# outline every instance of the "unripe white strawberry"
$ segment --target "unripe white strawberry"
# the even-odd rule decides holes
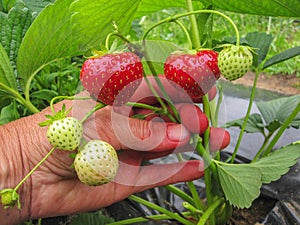
[[[64,150],[72,151],[76,149],[80,143],[82,138],[83,132],[83,126],[81,122],[77,119],[73,117],[68,117],[58,120],[54,120],[53,123],[49,125],[47,132],[47,136],[48,140],[51,144],[53,146],[59,149]]]
[[[250,69],[253,62],[253,57],[251,52],[251,48],[247,46],[243,46],[227,45],[221,51],[218,56],[218,66],[221,73],[224,78],[230,81],[232,81],[242,77]]]
[[[114,148],[108,143],[100,140],[91,140],[80,149],[76,155],[74,162],[74,167],[78,177],[81,182],[88,185],[92,186],[101,185],[109,182],[113,180],[117,173],[119,165],[118,161],[118,157],[116,152]]]

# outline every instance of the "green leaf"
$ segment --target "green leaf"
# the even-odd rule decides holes
[[[17,85],[16,79],[14,73],[9,59],[6,52],[1,44],[0,45],[0,85],[1,95],[7,95],[5,94],[6,92],[9,97],[11,95],[10,90],[16,91],[18,90]]]
[[[252,133],[258,133],[256,132],[264,133],[264,126],[263,121],[261,115],[256,113],[257,114],[254,114],[250,115],[246,125],[245,132]],[[236,126],[240,128],[241,128],[244,122],[244,118],[242,118],[240,119],[231,121],[226,123],[226,127],[229,127]]]
[[[16,1],[17,0],[2,0],[1,2],[0,0],[0,5],[2,5],[4,11],[7,12],[15,5]]]
[[[55,2],[55,0],[23,0],[23,1],[26,5],[27,7],[33,11],[38,13],[44,9],[48,4]]]
[[[24,6],[24,4],[18,2],[9,12],[8,14],[0,13],[0,31],[2,35],[0,37],[1,42],[9,57],[13,67],[15,70],[18,51],[23,38],[31,23],[33,19],[30,10]]]
[[[267,156],[254,163],[250,164],[251,165],[256,168],[260,169],[262,176],[262,182],[265,183],[270,183],[270,182],[278,180],[281,176],[285,174],[289,171],[290,167],[294,165],[300,157],[300,143],[295,143],[281,148],[271,153]]]
[[[253,65],[256,67],[265,59],[269,50],[269,48],[273,40],[273,38],[271,34],[256,32],[251,32],[253,33],[248,33],[245,37],[245,38],[250,46],[254,48],[255,54],[253,54],[254,56],[254,60]]]
[[[176,7],[186,8],[186,1],[182,0],[175,0],[177,1],[171,0],[163,0],[165,1],[157,0],[142,0],[137,10],[136,15],[135,13],[136,18],[152,13],[165,9]]]
[[[220,183],[226,198],[233,206],[240,208],[246,208],[250,207],[252,202],[259,196],[262,183],[261,180],[261,174],[260,169],[251,166],[247,164],[229,164],[215,161],[218,170],[218,174],[220,181]]]
[[[285,120],[293,111],[300,102],[300,95],[296,95],[294,96],[288,97],[284,103],[282,105],[277,111],[277,118],[282,124]],[[300,126],[300,114],[299,112],[295,118],[294,118],[289,127],[291,126],[295,128],[299,128]]]
[[[0,116],[0,125],[3,125],[7,123],[15,120],[20,118],[15,101],[14,100],[11,104],[2,108]]]
[[[272,132],[279,128],[279,127],[285,120],[295,108],[300,101],[300,95],[295,96],[278,98],[267,102],[257,102],[256,104],[265,122],[266,128],[271,132]],[[289,126],[289,127],[294,126],[292,127],[299,128],[300,126],[300,115],[298,114],[294,119]]]
[[[212,5],[219,9],[234,12],[240,13],[260,15],[268,16],[272,16],[279,17],[277,16],[288,17],[300,17],[300,0],[262,0],[249,0],[245,1],[235,0],[226,1],[222,0],[203,0],[204,3]]]
[[[48,5],[38,16],[31,25],[24,38],[19,50],[17,68],[22,88],[25,90],[26,85],[31,81],[33,75],[46,65],[56,60],[79,54],[78,45],[79,37],[72,33],[71,13],[69,10],[70,5],[74,0],[57,0],[54,4]]]
[[[71,10],[75,13],[72,19],[74,25],[74,30],[75,36],[81,40],[80,46],[79,46],[82,51],[93,48],[99,48],[100,44],[104,41],[107,35],[115,30],[113,23],[115,23],[118,28],[120,32],[126,35],[129,31],[137,9],[141,1],[142,0],[104,0],[94,1],[91,8],[91,4],[90,0],[77,0],[71,6]]]
[[[106,224],[114,222],[115,221],[111,218],[105,216],[101,211],[96,211],[98,212],[90,213],[84,213],[80,214],[73,219],[72,220],[69,224],[70,225],[106,225]]]
[[[296,46],[298,47],[291,48],[274,56],[266,61],[263,67],[263,69],[265,69],[271,66],[276,64],[287,60],[300,55],[300,46]]]
[[[277,118],[277,111],[286,100],[285,98],[279,98],[277,99],[265,102],[257,102],[256,104],[264,120],[266,127],[269,131],[273,131],[277,129],[280,125]],[[277,124],[275,127],[274,124]]]
[[[51,101],[53,97],[57,96],[59,94],[55,91],[46,89],[44,89],[37,91],[33,92],[30,94],[31,98],[36,98],[48,101],[49,102]]]

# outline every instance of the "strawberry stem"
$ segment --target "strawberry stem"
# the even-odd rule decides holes
[[[199,34],[198,26],[197,21],[195,15],[196,14],[194,14],[189,15],[189,16],[191,23],[191,30],[192,34]],[[192,38],[193,38],[193,42],[194,46],[196,49],[200,47],[201,46],[201,42],[200,37],[199,35],[193,35]],[[192,0],[186,0],[186,5],[189,12],[193,12],[194,11],[193,6]]]
[[[171,218],[172,218],[182,223],[182,224],[189,225],[193,225],[193,223],[186,219],[180,216],[179,214],[175,213],[172,212],[162,207],[150,202],[139,197],[134,195],[129,196],[129,199],[135,201],[148,207],[158,211],[159,212],[163,213]]]
[[[99,104],[95,104],[97,105],[92,108],[94,109],[92,109],[85,115],[83,119],[81,119],[81,123],[83,123],[98,110],[106,106],[104,103],[97,103]]]
[[[35,166],[17,185],[14,189],[16,192],[20,187],[32,174],[49,156],[53,153],[56,148],[54,146],[38,164],[35,165]]]
[[[203,210],[205,209],[205,205],[204,204],[201,200],[198,193],[194,183],[193,181],[189,181],[188,180],[187,185],[191,193],[193,200],[194,204],[198,209]],[[176,154],[176,155],[179,162],[183,162],[184,160],[184,158],[183,158],[181,153],[180,153]]]
[[[142,103],[131,102],[127,102],[126,104],[127,106],[136,107],[147,109],[151,110],[155,112],[159,112],[163,110],[161,108],[146,104]]]
[[[165,186],[166,189],[178,196],[187,203],[193,206],[195,206],[195,204],[193,198],[185,192],[179,188],[175,187],[177,186],[172,185],[169,185]]]
[[[23,96],[17,91],[12,88],[11,88],[6,85],[2,83],[0,83],[0,87],[5,90],[11,93],[12,95],[11,97],[15,99],[20,103],[29,109],[31,113],[37,113],[40,111],[27,99],[23,98]]]
[[[214,201],[214,203],[205,211],[200,220],[197,224],[198,225],[205,225],[207,221],[214,212],[218,206],[222,204],[223,202],[224,204],[224,198],[219,198],[218,200]]]
[[[255,77],[253,82],[252,89],[251,93],[247,110],[244,120],[244,121],[242,125],[241,130],[238,137],[236,145],[231,158],[231,163],[233,163],[237,154],[238,150],[242,140],[246,127],[251,111],[255,96],[256,88],[257,83],[260,72],[261,71],[256,71]]]
[[[106,50],[109,50],[110,49],[109,44],[109,42],[112,36],[116,36],[118,37],[125,42],[130,44],[131,42],[130,40],[123,36],[120,32],[116,31],[116,32],[109,33],[106,38],[105,42],[105,46]]]
[[[179,21],[180,20],[175,20],[174,22],[178,24],[181,28],[185,34],[185,35],[187,39],[188,44],[188,48],[191,49],[193,48],[193,43],[190,36],[188,31],[184,25],[184,24]]]
[[[119,221],[113,222],[106,225],[121,225],[132,224],[136,224],[151,221],[157,222],[156,223],[161,220],[168,220],[172,219],[171,217],[165,214],[155,214],[157,215],[153,215],[141,217],[136,217],[128,219],[126,219]],[[188,217],[192,216],[191,213],[192,212],[182,212],[181,214],[186,217]],[[174,213],[174,214],[178,214],[179,215],[178,213]]]
[[[72,100],[87,100],[92,98],[88,96],[82,97],[66,96],[57,96],[53,98],[52,98],[50,102],[50,108],[52,113],[54,114],[56,113],[54,109],[54,101],[59,100],[57,99]]]
[[[216,14],[226,19],[232,26],[236,34],[236,45],[239,46],[240,44],[240,36],[239,31],[236,25],[231,18],[224,14],[220,12],[215,10],[203,9],[202,10],[198,10],[184,13],[178,14],[164,19],[151,26],[144,34],[142,38],[142,40],[145,40],[148,35],[151,31],[152,30],[158,26],[163,25],[161,24],[172,22],[182,17],[184,17],[196,14],[203,13],[209,13]],[[200,41],[198,44],[196,43],[193,44],[200,45]]]
[[[167,114],[172,121],[176,123],[176,122],[180,122],[180,117],[178,112],[167,93],[159,78],[153,65],[147,53],[145,41],[143,42],[144,48],[143,55],[151,72],[160,89],[163,94],[163,96],[167,101],[172,111],[175,116],[175,119],[171,113],[169,113]],[[154,95],[159,103],[162,107],[163,109],[167,111],[167,107],[163,100],[160,97],[151,84],[147,78],[147,77],[144,72],[144,78],[147,84],[151,91]]]

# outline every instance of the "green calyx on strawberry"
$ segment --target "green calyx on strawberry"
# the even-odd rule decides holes
[[[76,155],[74,162],[74,167],[78,177],[81,182],[90,186],[95,186],[105,184],[113,180],[117,173],[119,167],[118,158],[117,154],[115,150],[109,143],[99,140],[92,140],[87,143],[80,149]]]
[[[218,58],[218,65],[220,70],[223,77],[228,80],[231,81],[238,79],[242,77],[248,72],[252,65],[253,61],[252,49],[250,47],[246,46],[239,46],[228,44],[229,45],[224,45],[224,47],[220,52]]]
[[[214,85],[220,76],[220,72],[218,66],[218,53],[212,50],[199,50],[201,51],[183,52],[176,52],[170,55],[166,60],[164,67],[164,73],[166,77],[170,80],[174,82],[184,89],[191,98],[191,99],[196,101],[206,94]]]
[[[80,75],[80,79],[84,88],[89,92],[91,96],[99,101],[104,103],[108,105],[118,104],[122,104],[126,103],[135,91],[139,85],[143,76],[143,69],[141,61],[139,57],[135,54],[131,52],[124,52],[120,53],[111,53],[107,54],[97,55],[86,60],[83,65],[81,71]]]
[[[47,120],[38,124],[41,126],[48,126],[47,133],[47,138],[52,146],[61,150],[72,151],[76,149],[79,145],[82,139],[83,131],[83,127],[82,122],[77,119],[73,117],[67,117],[70,110],[65,111],[65,105],[63,105],[62,110],[53,115],[47,115],[48,120]]]

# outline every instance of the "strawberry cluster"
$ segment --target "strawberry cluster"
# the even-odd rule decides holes
[[[196,104],[182,104],[175,108],[180,118],[179,121],[187,127],[191,133],[203,135],[209,126],[209,121],[207,117],[196,103],[201,103],[204,95],[209,94],[210,99],[213,99],[216,94],[216,90],[215,85],[221,74],[218,64],[218,52],[211,50],[201,50],[203,51],[175,52],[168,56],[164,64],[164,74],[159,77],[163,76],[168,79],[171,84],[181,88],[190,98]],[[80,76],[83,86],[90,94],[94,98],[98,101],[110,105],[118,105],[126,103],[133,94],[143,78],[143,66],[139,57],[131,52],[124,52],[122,53],[112,53],[87,59],[83,64]],[[221,128],[210,127],[210,132],[211,140],[210,147],[211,151],[216,151],[226,148],[230,141],[230,137],[229,132]],[[175,122],[171,119],[175,115],[168,106],[168,114],[146,108],[134,108],[134,113],[137,118],[148,120],[158,117],[166,122]]]

